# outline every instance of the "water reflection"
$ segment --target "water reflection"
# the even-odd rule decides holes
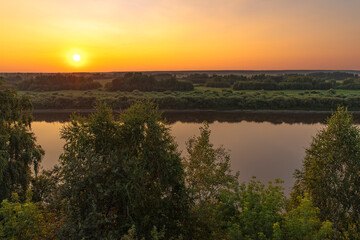
[[[294,181],[292,177],[294,170],[300,167],[303,158],[305,154],[305,148],[309,146],[311,139],[322,126],[324,121],[328,114],[317,115],[303,114],[290,114],[280,113],[276,114],[264,113],[247,113],[243,112],[231,113],[219,113],[203,112],[199,113],[193,112],[180,113],[172,112],[163,113],[167,119],[180,150],[185,154],[185,143],[190,137],[199,133],[199,128],[204,120],[208,121],[212,132],[211,139],[212,143],[216,146],[222,145],[230,151],[232,167],[233,171],[240,171],[240,181],[248,181],[253,176],[257,176],[258,179],[265,182],[279,177],[285,181],[285,186],[288,192]],[[60,139],[60,130],[69,118],[69,113],[43,113],[39,114],[34,114],[35,120],[32,125],[33,130],[37,137],[38,142],[44,149],[46,153],[42,163],[43,168],[48,169],[57,163],[59,155],[62,153],[62,148],[64,144],[64,140]]]

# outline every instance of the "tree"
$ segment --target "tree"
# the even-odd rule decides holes
[[[223,190],[220,198],[220,202],[218,205],[218,210],[223,220],[224,224],[227,228],[230,235],[230,239],[234,240],[241,239],[273,239],[273,225],[283,220],[282,212],[285,204],[285,198],[281,180],[276,179],[274,183],[269,182],[267,186],[254,179],[247,184],[243,183],[232,191]]]
[[[318,216],[319,209],[313,206],[312,202],[307,193],[304,198],[300,200],[300,205],[286,214],[285,217],[282,236],[286,239],[301,240],[305,239],[310,240],[319,240],[332,239],[333,234],[332,223],[328,221],[321,222]]]
[[[98,239],[111,238],[117,238],[125,234],[134,224],[138,238],[150,236],[153,228],[165,229],[165,235],[167,239],[184,231],[185,218],[187,214],[187,201],[184,182],[184,174],[180,156],[173,138],[169,133],[169,128],[161,122],[161,115],[152,103],[147,102],[135,104],[119,116],[119,121],[115,121],[110,109],[103,104],[97,105],[97,113],[87,118],[72,117],[71,122],[62,130],[61,135],[66,141],[60,161],[62,180],[62,197],[65,203],[64,208],[66,216],[63,231],[64,237],[81,239],[94,238]]]
[[[41,146],[37,145],[35,136],[31,131],[31,123],[32,119],[30,113],[24,113],[32,110],[32,106],[30,100],[25,97],[19,97],[15,91],[7,89],[0,90],[0,174],[0,200],[10,197],[12,192],[17,192],[24,199],[25,193],[29,186],[32,169],[36,175],[37,173],[39,164],[44,153]],[[0,87],[2,87],[1,82],[0,83]]]
[[[128,234],[127,234],[121,237],[121,240],[141,240],[136,237],[136,230],[135,226],[133,226],[129,229]],[[151,232],[151,237],[150,235],[149,239],[154,240],[159,240],[164,239],[165,235],[164,231],[162,231],[158,232],[157,228],[155,226]],[[182,238],[180,237],[178,238],[172,238],[172,240],[177,240],[177,239],[181,240]],[[145,238],[140,239],[143,240],[145,240]]]
[[[186,175],[186,182],[192,199],[197,202],[204,202],[215,201],[221,189],[230,187],[232,184],[237,183],[238,173],[234,175],[231,173],[230,164],[230,156],[226,150],[221,146],[215,149],[212,143],[210,143],[210,136],[211,132],[207,123],[205,123],[200,129],[200,136],[195,136],[189,139],[186,144],[186,147],[188,155],[184,160]]]
[[[51,222],[51,217],[43,213],[37,204],[31,202],[32,192],[27,190],[26,198],[24,203],[20,203],[19,195],[15,193],[12,196],[12,201],[5,200],[1,202],[0,211],[0,235],[1,239],[7,239],[11,240],[16,239],[56,239],[53,230],[53,226]]]
[[[293,198],[309,193],[314,205],[320,209],[320,219],[333,221],[335,231],[339,233],[335,236],[338,237],[355,239],[360,231],[360,131],[353,122],[353,118],[344,107],[339,107],[337,111],[327,121],[327,125],[314,137],[310,147],[306,151],[306,155],[304,160],[302,169],[296,172],[297,183],[294,187]]]
[[[274,183],[269,182],[268,187],[258,181],[252,180],[247,184],[243,183],[234,192],[224,191],[222,192],[218,206],[219,215],[223,217],[223,226],[227,227],[229,235],[229,239],[233,240],[246,239],[283,240],[282,239],[302,240],[304,239],[309,240],[332,239],[333,234],[332,223],[328,221],[321,222],[318,216],[318,209],[313,206],[311,201],[307,195],[303,199],[299,199],[300,205],[288,212],[284,211],[286,201],[283,190],[281,185],[282,181],[277,179]]]
[[[106,89],[110,91],[128,91],[128,92],[132,91],[137,90],[145,92],[150,91],[164,91],[168,90],[173,91],[190,91],[194,89],[193,84],[187,81],[178,81],[175,76],[170,76],[170,78],[166,78],[157,80],[153,75],[148,75],[140,73],[126,73],[125,75],[115,79],[110,83],[106,84]]]
[[[53,207],[58,207],[58,202],[57,204],[59,193],[59,183],[61,178],[60,174],[60,170],[58,166],[54,166],[54,168],[50,170],[44,170],[34,178],[32,178],[31,183],[31,188],[33,195],[32,201],[37,202],[45,206],[49,209]]]
[[[29,91],[50,91],[71,90],[86,90],[97,89],[101,87],[100,83],[95,81],[90,77],[78,76],[70,74],[56,74],[54,75],[37,75],[35,78],[19,82],[17,85],[18,90]]]
[[[186,182],[190,198],[192,201],[192,214],[194,223],[193,227],[194,227],[192,239],[203,239],[222,238],[222,232],[219,220],[217,216],[216,208],[219,201],[221,190],[230,189],[237,184],[238,174],[232,175],[230,167],[230,156],[222,146],[215,148],[210,142],[210,132],[208,123],[204,123],[203,127],[200,127],[200,136],[190,138],[186,144],[188,153],[184,160],[186,178]]]

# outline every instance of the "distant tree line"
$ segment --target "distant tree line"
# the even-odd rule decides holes
[[[267,76],[263,75],[262,77],[252,77],[245,81],[239,81],[234,83],[233,88],[235,90],[262,90],[260,89],[269,90],[318,90],[341,89],[360,89],[360,79],[354,77],[340,80],[320,78],[316,78],[312,76],[304,75],[298,75],[276,76]]]
[[[215,75],[209,75],[205,73],[199,74],[200,73],[196,73],[194,74],[190,74],[187,76],[183,77],[183,79],[187,80],[193,83],[193,84],[204,85],[211,87],[220,87],[221,85],[226,86],[230,85],[231,86],[234,82],[239,81],[247,80],[247,77],[242,75],[236,75],[232,74],[226,75],[219,75],[213,74]]]
[[[209,75],[204,73],[202,74],[191,74],[183,78],[195,84],[202,86],[218,88],[229,88],[231,87],[235,90],[310,90],[327,90],[332,88],[347,89],[360,89],[360,83],[359,76],[355,74],[343,72],[320,72],[316,73],[312,73],[305,75],[300,74],[268,75],[262,74],[247,76],[229,74],[231,75]]]
[[[11,82],[18,82],[22,80],[22,79],[21,75],[9,75],[11,76],[7,76],[5,79],[6,81]]]
[[[130,92],[136,90],[147,92],[148,91],[168,91],[166,90],[173,91],[192,91],[194,88],[192,83],[188,81],[182,81],[178,80],[174,77],[166,78],[161,78],[158,80],[153,76],[140,73],[127,73],[124,75],[113,80],[105,86],[108,91],[126,91]]]
[[[349,78],[354,78],[352,79],[359,78],[359,76],[358,74],[343,72],[317,72],[313,73],[310,73],[306,75],[317,79],[331,80],[331,79],[339,81]]]
[[[316,79],[306,76],[295,75],[297,76],[276,77],[270,76],[264,76],[264,78],[257,78],[253,77],[248,81],[239,81],[233,84],[233,90],[262,90],[260,89],[269,90],[326,90],[337,87],[336,81],[332,80],[327,81],[320,79]]]
[[[223,76],[219,76],[215,75],[210,79],[207,80],[205,85],[206,87],[221,88],[227,88],[231,87],[233,83],[237,81],[241,81],[243,79],[247,79],[243,76],[229,75]]]
[[[204,73],[196,73],[181,77],[167,73],[149,74],[139,73],[141,72],[133,73],[118,73],[114,74],[100,73],[89,74],[91,77],[83,75],[63,74],[36,75],[33,79],[21,81],[21,75],[10,76],[12,80],[4,79],[9,83],[16,84],[18,90],[35,91],[79,90],[88,90],[100,88],[101,84],[92,79],[113,79],[112,82],[106,84],[105,89],[109,91],[125,91],[130,92],[135,90],[147,92],[148,91],[190,91],[194,89],[194,85],[215,88],[231,88],[234,90],[322,90],[337,89],[350,89],[355,90],[360,89],[360,83],[359,76],[356,74],[341,72],[324,72],[312,73],[304,75],[300,74],[269,75],[261,74],[245,76],[232,74],[222,75],[211,75]]]
[[[34,79],[21,81],[17,86],[18,90],[29,91],[49,91],[70,90],[86,90],[97,89],[101,87],[100,83],[95,81],[90,77],[72,75],[64,74],[56,74],[54,75],[37,75]]]

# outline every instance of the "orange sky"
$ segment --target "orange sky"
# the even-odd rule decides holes
[[[6,0],[0,4],[0,72],[62,72],[85,71],[131,71],[154,70],[212,70],[239,69],[243,70],[276,69],[349,69],[360,70],[360,0],[354,0],[165,0]],[[75,63],[72,59],[72,54],[81,54],[81,61]]]

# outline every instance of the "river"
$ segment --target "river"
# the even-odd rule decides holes
[[[297,113],[279,112],[223,112],[207,111],[201,112],[192,111],[188,112],[167,112],[163,114],[171,129],[171,133],[174,137],[182,154],[186,154],[185,142],[192,136],[199,134],[199,128],[204,120],[209,123],[211,131],[211,141],[216,148],[221,145],[230,152],[231,160],[231,167],[233,171],[240,171],[240,182],[248,181],[254,176],[265,183],[278,178],[283,179],[286,194],[288,194],[294,182],[293,176],[294,170],[301,167],[305,153],[305,149],[309,147],[313,136],[323,127],[328,113],[321,113],[301,112]],[[45,154],[42,164],[43,169],[49,169],[56,164],[65,141],[60,138],[60,129],[69,121],[69,113],[38,112],[34,114],[35,120],[32,124],[32,128],[37,138],[38,143],[44,148]]]

